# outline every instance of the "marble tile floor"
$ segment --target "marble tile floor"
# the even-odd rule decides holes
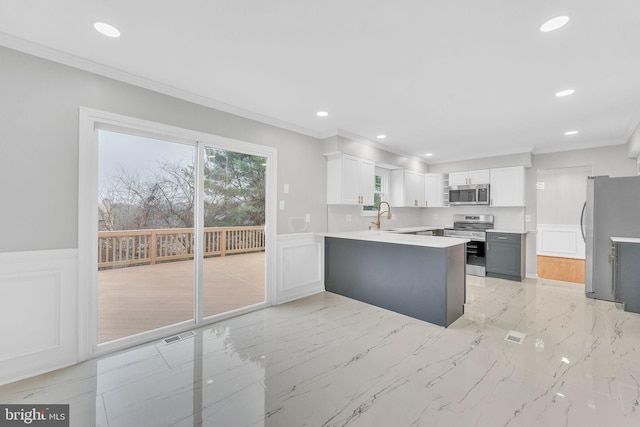
[[[617,304],[585,298],[583,284],[528,279],[522,283],[468,276],[466,314],[446,329],[327,292],[247,314],[197,330],[196,337],[168,345],[156,342],[9,385],[0,388],[0,403],[70,403],[72,427],[94,426],[284,426],[640,426],[640,315],[624,312]],[[503,340],[510,329],[527,334],[521,345]]]

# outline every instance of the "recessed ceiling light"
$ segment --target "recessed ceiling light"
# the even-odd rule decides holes
[[[114,38],[120,37],[120,31],[116,28],[109,24],[101,22],[95,22],[94,27],[97,31],[106,36]]]
[[[382,134],[381,135],[377,135],[377,138],[380,139],[385,139],[386,137],[386,135]]]
[[[562,97],[570,95],[574,93],[576,91],[573,89],[568,89],[557,92],[555,95],[557,97]]]
[[[428,157],[433,156],[433,153],[427,153],[424,155]]]
[[[540,32],[550,32],[558,29],[565,25],[569,20],[569,16],[562,15],[564,16],[558,16],[550,19],[543,23],[540,27]]]
[[[578,133],[578,130],[574,130],[570,131],[564,132],[564,135],[574,135]]]
[[[315,114],[320,117],[324,117],[328,116],[328,112],[324,111],[320,111]]]

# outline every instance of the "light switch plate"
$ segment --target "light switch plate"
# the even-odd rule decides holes
[[[283,192],[284,194],[288,194],[289,192],[289,184],[284,184],[283,188]]]
[[[311,218],[310,213],[306,213],[305,217],[305,221],[306,223],[310,223],[311,222]]]

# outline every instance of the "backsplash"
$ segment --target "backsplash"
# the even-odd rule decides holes
[[[371,221],[376,221],[376,216],[362,216],[361,210],[361,206],[337,205],[327,205],[328,213],[328,232],[367,230],[369,226],[376,227]],[[391,208],[392,214],[392,218],[390,221],[384,213],[381,219],[381,228],[392,228],[422,225],[422,209],[409,207],[403,208]]]
[[[458,206],[454,207],[432,208],[414,208],[410,207],[400,208],[392,208],[392,220],[387,219],[386,214],[381,218],[381,228],[390,228],[407,227],[424,225],[449,227],[453,226],[453,214],[494,214],[494,225],[495,229],[520,230],[525,229],[524,217],[525,213],[525,207],[503,208],[505,207],[495,208],[484,206]],[[366,230],[370,226],[375,227],[371,222],[376,220],[376,216],[362,216],[360,206],[338,205],[328,205],[328,232]]]
[[[499,207],[494,208],[485,206],[455,206],[457,207],[435,208],[429,208],[421,209],[422,214],[419,225],[429,225],[449,227],[453,226],[453,214],[487,214],[494,215],[494,228],[498,229],[517,230],[521,230],[525,229],[525,207],[515,207],[511,208]]]

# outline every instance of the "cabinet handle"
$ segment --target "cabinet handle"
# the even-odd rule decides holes
[[[611,249],[612,251],[612,255],[609,255],[609,259],[610,263],[612,266],[612,285],[611,292],[614,299],[616,299],[616,267],[617,269],[616,262],[616,250],[615,245],[612,245]]]
[[[507,237],[499,236],[498,239],[501,240],[505,240],[509,239]]]

